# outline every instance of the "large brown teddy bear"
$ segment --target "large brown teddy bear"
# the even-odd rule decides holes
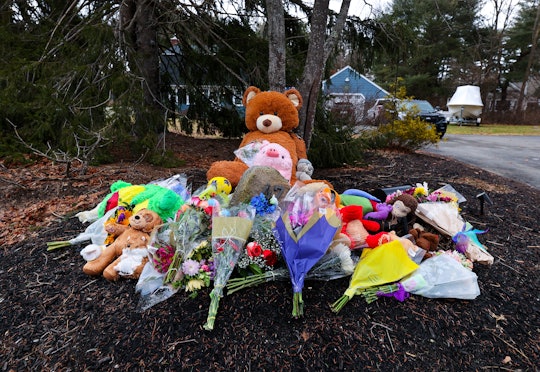
[[[307,159],[307,155],[305,142],[297,135],[292,132],[299,125],[299,111],[303,102],[300,93],[295,89],[290,89],[282,93],[274,91],[261,91],[258,87],[251,86],[244,92],[243,103],[245,107],[245,123],[249,131],[244,137],[240,145],[241,148],[255,141],[261,142],[265,140],[283,146],[290,154],[292,161],[292,172],[289,184],[294,185],[297,179],[297,164],[300,159]],[[248,165],[237,157],[232,161],[220,161],[213,163],[207,172],[207,179],[209,180],[215,177],[226,177],[235,188],[244,172],[248,169]]]
[[[106,279],[110,281],[115,281],[121,277],[128,278],[138,278],[144,266],[148,260],[146,250],[150,238],[150,234],[155,227],[162,224],[162,220],[156,212],[148,209],[142,209],[134,215],[130,217],[128,226],[116,223],[110,224],[105,226],[106,231],[110,234],[117,236],[113,243],[103,248],[101,254],[95,259],[88,261],[83,268],[83,272],[89,275],[96,276],[103,274]]]

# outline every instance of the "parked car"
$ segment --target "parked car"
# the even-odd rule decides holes
[[[382,99],[377,99],[375,103],[366,113],[366,119],[369,124],[378,125],[387,121],[397,114],[397,118],[401,120],[405,119],[406,115],[413,113],[426,122],[435,125],[436,131],[440,138],[442,138],[446,132],[448,121],[441,111],[435,108],[426,100],[400,100],[389,98],[384,98]]]
[[[441,113],[439,109],[434,108],[428,101],[424,100],[412,100],[401,102],[400,107],[398,111],[398,116],[403,119],[407,113],[414,112],[418,111],[417,115],[424,121],[433,125],[435,125],[436,131],[439,137],[442,138],[446,132],[447,126],[447,120],[445,116]]]
[[[366,115],[366,119],[372,124],[379,124],[387,119],[385,114],[391,107],[395,107],[395,105],[398,100],[389,98],[381,98],[376,100],[373,106],[367,110]]]

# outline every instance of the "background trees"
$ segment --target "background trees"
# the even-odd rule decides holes
[[[73,148],[92,149],[122,140],[137,153],[155,153],[171,119],[181,119],[184,130],[196,121],[201,132],[217,130],[229,136],[241,135],[244,128],[241,116],[230,102],[249,85],[281,90],[290,85],[301,90],[305,102],[299,132],[309,144],[316,123],[321,81],[334,70],[349,64],[387,88],[401,77],[409,94],[442,106],[458,84],[480,84],[484,93],[497,97],[503,104],[510,82],[520,81],[522,102],[540,94],[531,89],[539,76],[538,53],[538,0],[460,0],[454,1],[394,0],[384,9],[361,16],[347,16],[352,1],[341,1],[341,9],[331,10],[329,0],[317,0],[311,4],[297,0],[212,1],[130,0],[119,3],[104,0],[56,1],[9,0],[0,5],[0,129],[7,134],[0,142],[2,157],[20,148],[13,126],[24,139],[45,151],[59,148],[81,158],[91,158],[90,152],[73,152]],[[189,94],[190,106],[187,112],[178,112],[178,96],[170,77],[161,73],[163,54],[175,52],[176,70],[185,94]],[[479,10],[487,4],[494,8],[494,19],[486,20]],[[207,93],[209,85],[222,87],[219,92]],[[171,37],[176,37],[176,47],[171,45]],[[526,105],[518,104],[517,111]]]

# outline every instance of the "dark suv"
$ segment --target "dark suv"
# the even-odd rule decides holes
[[[437,134],[439,135],[439,139],[443,137],[446,131],[447,127],[447,121],[445,116],[443,115],[436,109],[426,100],[412,100],[410,101],[404,101],[401,103],[403,106],[403,111],[400,110],[399,116],[405,115],[413,110],[418,112],[418,116],[423,120],[431,124],[435,125]]]

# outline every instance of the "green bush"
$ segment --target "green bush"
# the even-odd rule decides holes
[[[421,148],[429,144],[434,144],[438,143],[440,139],[436,132],[435,127],[419,118],[408,114],[403,120],[396,119],[388,123],[380,125],[377,129],[371,132],[366,141],[371,148],[390,148],[408,151],[413,151]]]
[[[421,148],[429,144],[435,144],[440,141],[435,126],[425,121],[418,117],[418,108],[404,103],[414,98],[408,97],[405,88],[402,84],[402,79],[400,78],[392,89],[396,92],[393,100],[385,106],[385,120],[375,129],[365,135],[364,138],[366,145],[373,149],[387,148],[408,151],[413,151]]]

